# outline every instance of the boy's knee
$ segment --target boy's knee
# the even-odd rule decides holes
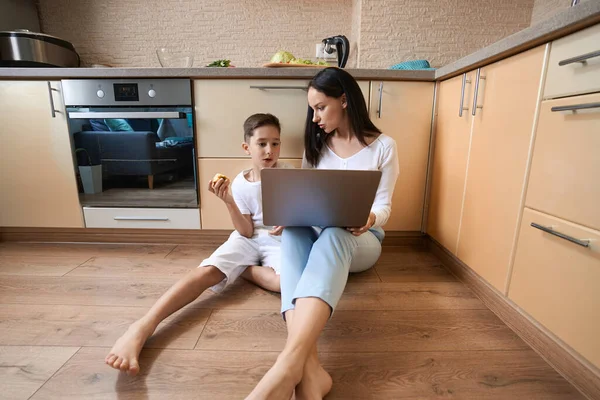
[[[272,277],[270,277],[270,285],[272,289],[270,289],[276,292],[279,293],[281,292],[281,288],[280,275],[274,273]]]
[[[225,274],[218,268],[216,266],[210,265],[206,265],[208,266],[203,266],[199,267],[194,271],[192,271],[193,276],[198,279],[202,279],[202,278],[207,276],[216,278],[220,277],[225,278]]]

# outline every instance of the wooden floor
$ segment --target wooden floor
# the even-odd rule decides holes
[[[33,244],[0,242],[0,399],[244,399],[275,359],[285,342],[285,326],[279,314],[279,296],[240,281],[220,297],[209,292],[165,322],[147,344],[141,355],[141,375],[133,379],[107,367],[102,361],[113,343],[167,288],[214,249],[196,246],[89,244]],[[333,378],[334,387],[327,399],[580,399],[581,395],[497,318],[473,293],[444,269],[433,255],[419,248],[387,247],[375,268],[351,277],[344,296],[318,344],[322,362]]]

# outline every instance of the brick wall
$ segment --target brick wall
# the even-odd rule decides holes
[[[404,0],[225,0],[219,2],[206,0],[38,0],[42,31],[72,41],[86,66],[96,63],[130,67],[146,67],[159,66],[155,51],[159,46],[187,50],[195,56],[194,66],[202,66],[215,59],[229,58],[235,66],[256,67],[268,61],[278,49],[287,49],[298,57],[314,58],[315,44],[330,35],[345,34],[352,41],[348,67],[383,68],[408,59],[428,59],[434,67],[439,67],[471,53],[530,25],[533,0],[444,0],[426,1]]]
[[[571,7],[572,0],[535,0],[533,7],[531,21],[531,25],[535,25],[535,24],[550,18],[554,16],[559,12],[567,9]],[[599,1],[597,0],[581,0],[580,3],[587,1]]]
[[[433,67],[439,67],[452,62],[529,26],[533,0],[480,0],[476,1],[454,0],[421,1],[401,0],[362,0],[360,46],[360,66],[367,68],[388,67],[402,61],[412,59],[427,59]]]
[[[290,50],[297,57],[314,58],[316,44],[326,37],[342,33],[350,36],[352,0],[286,0],[280,1],[258,0],[74,0],[39,0],[39,8],[42,31],[71,41],[80,54],[85,65],[96,63],[128,67],[160,67],[155,51],[159,47],[169,47],[189,50],[195,57],[194,66],[203,66],[213,60],[227,58],[236,66],[257,67],[268,61],[278,49]]]

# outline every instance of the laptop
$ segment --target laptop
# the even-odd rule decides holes
[[[263,221],[266,226],[314,226],[361,227],[366,223],[372,206],[381,177],[381,170],[343,170],[266,168],[261,171],[263,215]]]

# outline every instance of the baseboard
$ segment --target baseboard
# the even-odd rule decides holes
[[[469,267],[461,261],[431,237],[427,237],[428,249],[440,259],[445,266],[460,280],[473,290],[488,308],[494,313],[550,365],[584,395],[591,399],[600,399],[600,370],[580,356],[549,331],[523,312],[518,306],[490,285]]]
[[[95,228],[37,228],[3,227],[0,231],[0,241],[11,242],[77,242],[112,243],[174,244],[218,245],[224,242],[230,234],[231,230],[191,230],[137,229]],[[386,233],[383,246],[407,246],[426,247],[426,236],[419,232],[407,232],[391,231]]]
[[[0,241],[11,242],[42,242],[65,243],[69,242],[104,243],[132,243],[155,244],[194,244],[203,245],[220,244],[224,242],[232,231],[225,230],[206,230],[128,229],[104,228],[21,228],[5,227],[0,229]]]

